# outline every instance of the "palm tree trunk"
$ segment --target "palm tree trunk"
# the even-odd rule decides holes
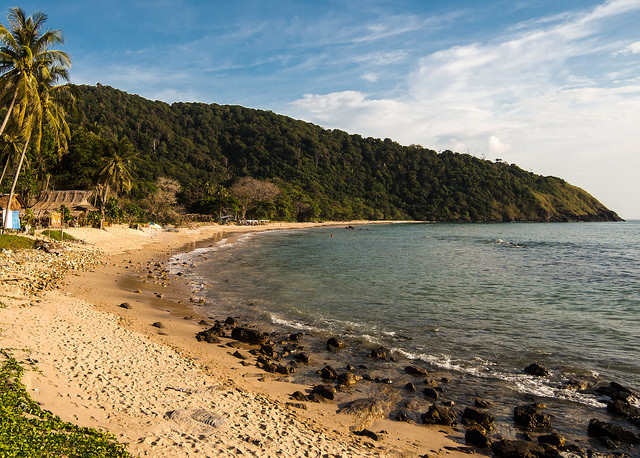
[[[7,158],[7,160],[3,169],[2,175],[0,177],[0,188],[4,179],[5,174],[8,167],[8,165],[10,161],[10,156],[8,153]]]
[[[4,231],[10,211],[11,202],[14,195],[15,188],[21,169],[26,153],[28,146],[29,142],[28,139],[25,143],[16,172],[12,185],[7,203],[3,224],[2,233],[4,233]]]
[[[0,136],[2,135],[4,131],[14,106],[18,93],[17,89],[16,89],[11,103],[8,109],[2,124],[0,127]]]

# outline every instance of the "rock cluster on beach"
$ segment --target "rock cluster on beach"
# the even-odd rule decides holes
[[[316,373],[320,380],[304,392],[296,391],[291,394],[292,404],[305,409],[304,402],[337,402],[341,399],[348,398],[354,387],[363,381],[389,386],[382,395],[348,401],[338,412],[352,414],[356,418],[353,433],[381,440],[385,436],[366,429],[373,419],[389,417],[408,422],[464,428],[466,443],[497,456],[519,457],[586,456],[592,452],[575,443],[569,443],[565,437],[553,429],[553,416],[546,411],[546,406],[535,402],[515,406],[512,410],[512,425],[521,432],[518,439],[506,438],[495,432],[496,416],[491,412],[494,402],[478,397],[467,405],[457,409],[452,402],[447,400],[445,387],[449,380],[445,377],[433,378],[425,368],[409,364],[401,371],[414,379],[403,384],[400,391],[416,393],[421,385],[423,400],[432,402],[426,411],[416,412],[410,403],[397,403],[401,396],[392,394],[395,383],[389,379],[382,379],[369,375],[364,364],[348,365],[343,370],[322,362],[322,354],[306,354],[304,346],[305,334],[298,333],[283,337],[256,329],[247,325],[238,326],[236,319],[228,318],[197,334],[197,340],[221,343],[220,337],[229,337],[252,348],[249,353],[256,357],[255,364],[267,372],[283,375],[292,374],[298,364],[310,365],[312,362],[319,365]],[[619,418],[625,418],[632,424],[640,427],[640,410],[635,392],[616,383],[594,389],[578,381],[570,381],[565,388],[586,392],[590,390],[606,398],[609,412]],[[607,448],[614,449],[621,446],[633,446],[640,443],[639,435],[623,427],[595,419],[585,421],[585,433],[596,439]],[[376,361],[393,361],[385,348],[380,347],[363,354],[363,358]],[[326,343],[327,356],[344,350],[347,344],[337,337],[330,337]],[[534,362],[522,371],[534,377],[549,377],[550,371]],[[243,364],[247,364],[246,357],[242,356]]]
[[[90,269],[101,263],[101,256],[98,251],[82,249],[68,249],[65,245],[40,243],[41,249],[28,249],[13,251],[4,249],[0,254],[0,286],[3,292],[3,296],[11,296],[15,298],[22,298],[37,292],[53,288],[71,271]]]

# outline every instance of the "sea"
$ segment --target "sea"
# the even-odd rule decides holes
[[[329,227],[288,231],[267,231],[230,237],[172,258],[171,268],[188,278],[194,294],[206,300],[205,313],[218,320],[230,316],[283,337],[299,331],[305,334],[304,345],[312,354],[312,365],[299,367],[293,377],[299,383],[320,383],[316,371],[328,363],[342,372],[347,365],[365,379],[343,395],[343,400],[369,396],[392,396],[397,401],[390,417],[401,411],[415,412],[416,422],[433,401],[423,397],[421,381],[403,371],[408,364],[424,368],[442,391],[438,402],[446,401],[460,410],[481,398],[492,402],[491,412],[497,417],[495,434],[512,439],[523,435],[513,424],[513,407],[533,402],[545,405],[544,412],[551,415],[553,428],[584,448],[598,449],[600,445],[585,434],[590,418],[619,424],[638,433],[637,428],[607,413],[603,397],[592,392],[566,389],[568,380],[579,379],[592,386],[612,382],[640,391],[640,221],[608,223],[504,223],[480,224],[404,223]],[[333,335],[347,342],[344,352],[329,353],[323,344]],[[551,372],[546,378],[527,375],[522,369],[535,362]],[[389,357],[385,361],[369,358],[370,350],[383,347]],[[410,380],[419,388],[414,394],[403,388]]]

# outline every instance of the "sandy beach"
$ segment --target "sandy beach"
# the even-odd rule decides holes
[[[245,227],[211,225],[167,231],[116,226],[105,229],[70,229],[66,232],[86,243],[67,243],[63,254],[49,254],[39,251],[23,256],[16,253],[2,253],[2,303],[6,306],[0,310],[0,345],[27,367],[23,381],[34,400],[66,421],[110,431],[136,456],[463,456],[464,431],[438,426],[417,425],[377,418],[365,427],[379,436],[377,440],[351,432],[363,419],[340,412],[338,402],[315,403],[294,401],[290,395],[296,391],[308,392],[309,386],[296,385],[286,376],[270,374],[257,367],[248,345],[224,337],[217,345],[196,341],[195,334],[208,328],[198,322],[210,318],[200,314],[183,279],[164,272],[164,264],[171,255],[237,232],[300,228],[320,225],[273,223],[267,226]],[[247,360],[232,355],[237,351]]]

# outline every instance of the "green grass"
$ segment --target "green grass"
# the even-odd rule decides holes
[[[3,249],[9,250],[30,249],[34,247],[34,241],[28,238],[15,235],[5,234],[0,234],[0,248],[5,248]]]
[[[91,428],[81,427],[65,422],[50,412],[42,409],[29,396],[20,380],[24,369],[15,359],[11,358],[2,364],[0,371],[0,456],[9,457],[131,457],[122,444],[117,443],[114,436]]]
[[[42,234],[54,240],[59,241],[61,240],[61,231],[59,230],[43,230]],[[77,240],[77,239],[69,234],[62,232],[64,241],[73,241]]]

